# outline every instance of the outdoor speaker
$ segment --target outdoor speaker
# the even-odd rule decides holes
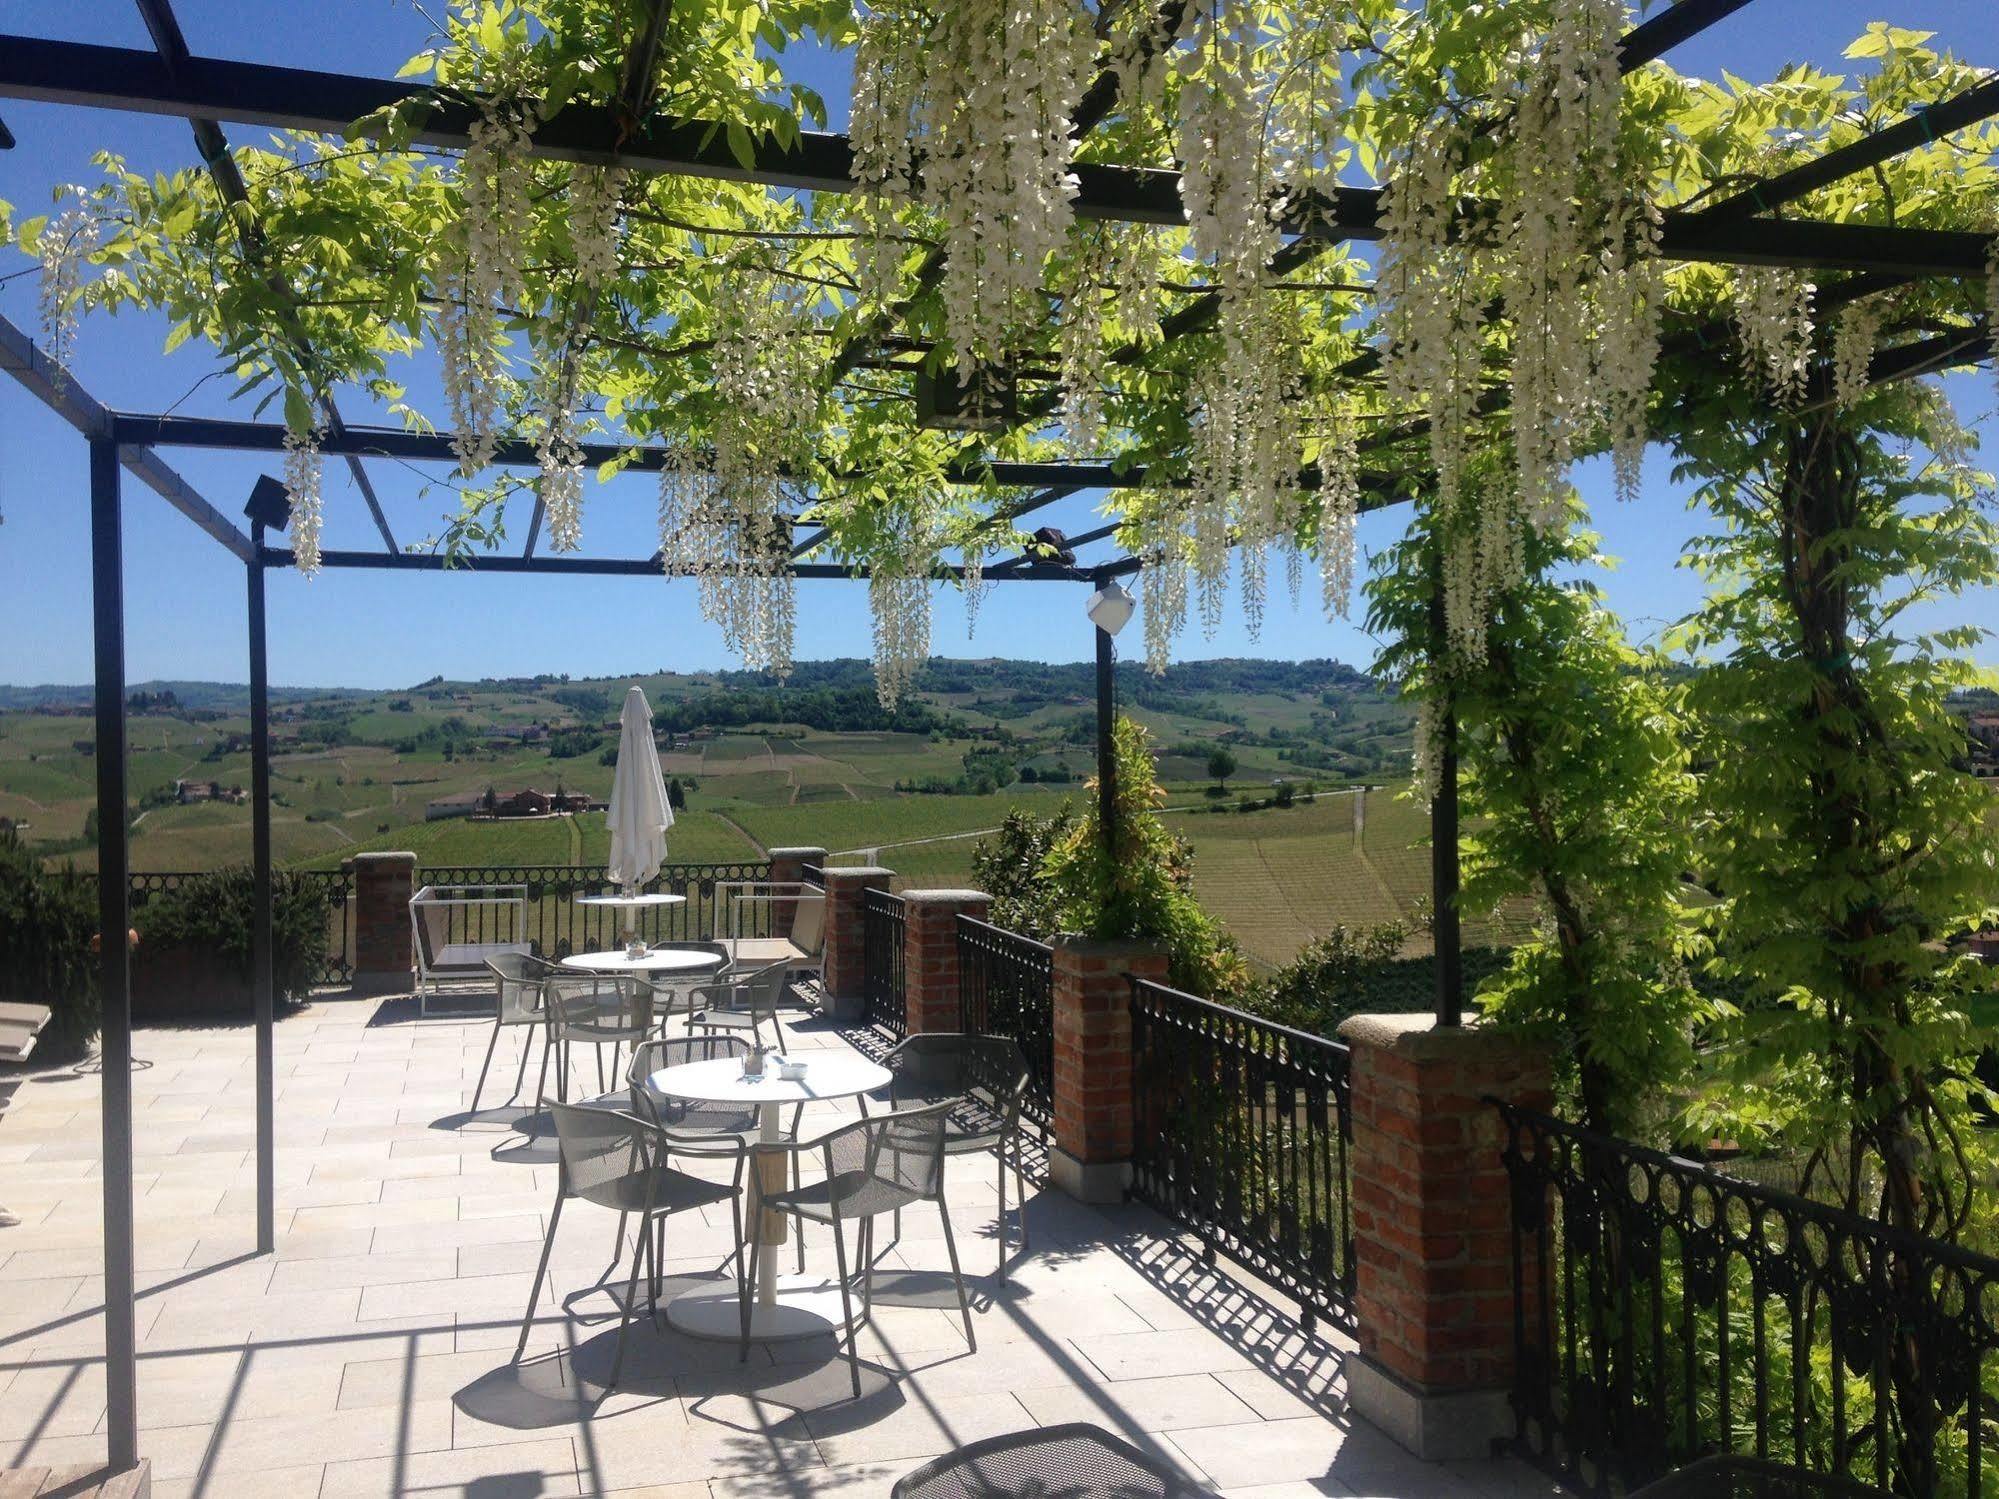
[[[284,485],[267,474],[258,478],[245,508],[245,514],[251,521],[274,531],[283,531],[288,524],[290,511],[288,495]]]

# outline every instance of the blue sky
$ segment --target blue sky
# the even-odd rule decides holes
[[[283,683],[390,686],[429,678],[565,671],[576,675],[731,665],[717,632],[700,617],[687,581],[328,573],[311,582],[277,572],[271,576],[271,675]],[[0,384],[0,682],[88,681],[91,672],[85,444],[15,384]],[[145,489],[126,483],[128,671],[131,678],[244,678],[242,566]],[[1999,8],[1983,0],[1763,0],[1759,1],[1671,55],[1682,69],[1765,78],[1788,60],[1840,67],[1839,51],[1873,18],[1932,30],[1962,58],[1999,68]],[[406,0],[179,0],[182,23],[195,53],[386,76],[422,43],[429,26]],[[188,127],[178,120],[0,100],[19,147],[0,156],[0,192],[22,216],[44,211],[55,186],[94,177],[91,154],[108,148],[144,171],[180,169],[194,160]],[[1603,580],[1610,599],[1641,638],[1682,615],[1699,600],[1698,582],[1676,565],[1682,540],[1700,527],[1655,453],[1642,501],[1621,507],[1610,498],[1607,473],[1592,465],[1576,476],[1618,567]],[[116,409],[223,413],[231,380],[200,382],[215,365],[193,343],[162,357],[163,322],[130,315],[85,323],[73,366],[88,388]],[[940,655],[1083,659],[1091,647],[1078,586],[1022,583],[992,590],[970,642],[956,591],[939,590],[934,647]],[[1324,621],[1310,590],[1298,610],[1274,598],[1258,643],[1232,618],[1211,641],[1191,626],[1177,655],[1332,656],[1365,666],[1375,647],[1356,624]],[[128,0],[7,0],[0,27],[29,34],[147,47],[146,33]],[[799,586],[799,655],[867,655],[869,630],[863,585],[819,581]],[[586,488],[585,548],[596,554],[643,555],[653,547],[651,484],[640,477]],[[251,456],[181,451],[166,458],[226,513],[236,515],[262,465]],[[400,540],[418,540],[436,529],[441,502],[415,471],[381,462],[372,471]],[[327,545],[374,546],[378,540],[342,464],[326,465]],[[1990,374],[1953,380],[1950,393],[1992,447],[1999,439]],[[33,274],[0,283],[0,313],[38,333]],[[1076,533],[1093,525],[1096,496],[1081,495],[1047,512],[1046,520]],[[1364,519],[1360,543],[1370,551],[1395,538],[1406,521],[1399,510]],[[1952,618],[1999,628],[1999,596],[1989,591],[1962,601]],[[844,85],[831,67],[805,60],[842,123]],[[345,402],[351,420],[373,419],[356,396]],[[258,131],[230,126],[233,141],[256,141]],[[29,262],[0,256],[0,277]],[[1999,665],[1999,645],[1987,645],[1980,659]]]

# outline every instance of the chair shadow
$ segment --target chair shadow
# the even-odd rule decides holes
[[[415,994],[390,996],[381,1000],[366,1024],[371,1029],[395,1025],[441,1021],[485,1020],[490,1025],[498,998],[493,992],[469,989],[432,995],[426,1006]]]

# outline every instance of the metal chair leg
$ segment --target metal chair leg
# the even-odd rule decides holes
[[[522,1049],[515,1086],[509,1097],[509,1103],[519,1098],[524,1081],[526,1065],[533,1050],[533,1042],[535,1038],[534,1028],[530,1028]]]
[[[741,1338],[739,1350],[739,1362],[746,1362],[751,1341],[753,1301],[756,1295],[757,1276],[763,1251],[759,1236],[753,1231],[750,1241],[748,1265],[740,1296],[740,1308]],[[759,1215],[752,1214],[752,1223],[756,1222]]]
[[[998,1203],[996,1236],[998,1243],[997,1280],[1004,1285],[1006,1279],[1007,1243],[1006,1163],[1003,1138],[996,1146],[995,1152],[997,1171],[997,1197]]]
[[[538,1077],[536,1105],[538,1111],[544,1108],[547,1102],[547,1076],[551,1055],[555,1050],[555,1043],[544,1034],[542,1059]],[[523,1068],[526,1061],[524,1055]]]
[[[836,1266],[842,1301],[842,1315],[847,1335],[850,1370],[854,1398],[860,1398],[861,1392],[858,1370],[858,1355],[857,1348],[858,1330],[853,1322],[850,1291],[847,1278],[846,1257],[840,1221],[836,1211],[832,1223],[836,1257]]]
[[[538,1265],[513,1362],[518,1363],[524,1353],[541,1287],[546,1277],[563,1201],[562,1193],[559,1187],[557,1197],[551,1216],[543,1252]]]
[[[951,1226],[948,1206],[941,1194],[936,1198],[944,1231],[944,1238],[961,1307],[961,1314],[970,1352],[976,1352],[976,1341],[971,1318],[968,1299],[961,1272]]]
[[[470,1113],[477,1114],[479,1102],[495,1051],[501,1028],[500,1022],[496,1019],[479,1076],[471,1106]]]
[[[1014,1137],[1014,1147],[1013,1166],[1019,1206],[1018,1213],[1020,1225],[1022,1254],[1026,1254],[1031,1247],[1026,1207],[1027,1189],[1024,1173],[1024,1148],[1020,1136],[1017,1132]]]
[[[614,1360],[607,1389],[616,1389],[621,1374],[626,1338],[634,1306],[643,1253],[635,1246],[632,1265],[614,1355]],[[640,1234],[642,1239],[649,1239],[650,1223],[649,1207],[642,1218]]]

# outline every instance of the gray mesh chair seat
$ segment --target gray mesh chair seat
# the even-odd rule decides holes
[[[872,1298],[874,1219],[922,1200],[937,1203],[968,1344],[976,1352],[976,1340],[944,1195],[943,1129],[948,1103],[861,1119],[809,1141],[757,1147],[757,1157],[787,1156],[794,1186],[781,1190],[760,1189],[753,1194],[753,1207],[831,1226],[853,1392],[860,1397],[857,1338]],[[853,1318],[844,1226],[857,1223],[855,1262],[863,1281],[863,1319]],[[815,1158],[820,1179],[799,1186],[799,1157]],[[745,1285],[756,1284],[764,1245],[753,1241]],[[750,1328],[750,1303],[746,1292],[742,1306],[742,1357],[747,1358]]]
[[[766,1207],[825,1223],[866,1218],[895,1211],[925,1199],[925,1195],[898,1182],[864,1170],[856,1170],[779,1193],[767,1193],[762,1201]]]
[[[1701,1459],[1632,1493],[1629,1499],[1814,1499],[1830,1495],[1857,1499],[1880,1491],[1847,1478],[1808,1472],[1772,1461],[1732,1455],[1719,1455]]]
[[[740,1196],[741,1165],[730,1182],[714,1182],[674,1168],[666,1158],[671,1143],[661,1130],[639,1116],[602,1106],[594,1108],[558,1103],[548,1106],[557,1137],[559,1170],[557,1193],[514,1357],[517,1362],[524,1354],[565,1203],[575,1198],[619,1213],[618,1253],[622,1256],[626,1216],[636,1213],[640,1219],[609,1383],[616,1386],[642,1269],[650,1264],[649,1287],[655,1306],[660,1285],[666,1222],[671,1215]]]
[[[544,997],[547,981],[561,973],[559,968],[526,954],[504,953],[485,958],[485,966],[493,976],[496,988],[495,1022],[471,1104],[471,1112],[476,1113],[502,1028],[513,1026],[544,1027]],[[517,1098],[524,1083],[525,1069],[533,1044],[532,1030],[522,1048],[513,1096]]]
[[[1205,1499],[1211,1491],[1198,1487],[1160,1461],[1091,1424],[1075,1423],[986,1438],[930,1461],[901,1478],[891,1490],[891,1499],[1070,1499]]]
[[[889,1096],[894,1107],[946,1103],[944,1153],[950,1157],[992,1152],[996,1157],[999,1279],[1005,1280],[1007,1257],[1007,1173],[1011,1165],[1017,1192],[1023,1253],[1029,1248],[1020,1108],[1032,1085],[1032,1075],[1020,1046],[1009,1037],[960,1033],[928,1032],[910,1036],[891,1050],[883,1062],[891,1074]]]
[[[730,1031],[749,1034],[758,1045],[774,1047],[782,1042],[782,1031],[777,1012],[788,980],[788,966],[779,961],[747,975],[731,975],[727,980],[702,983],[689,990],[689,1030],[704,1032]]]
[[[556,1054],[558,1071],[557,1098],[566,1101],[571,1046],[578,1041],[596,1048],[600,1091],[608,1087],[610,1078],[617,1075],[619,1047],[637,1046],[653,1033],[655,991],[645,982],[579,974],[565,969],[545,982],[544,997],[548,1049]],[[606,1068],[603,1047],[612,1047],[610,1067]]]

